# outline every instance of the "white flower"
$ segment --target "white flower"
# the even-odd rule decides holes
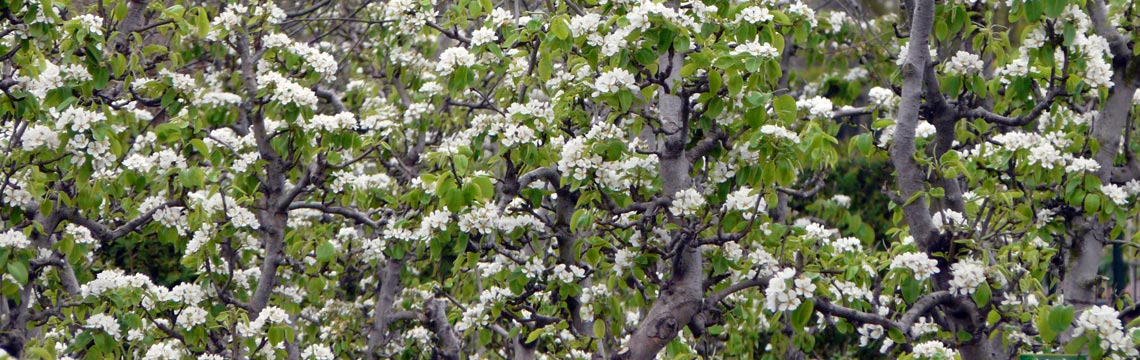
[[[29,247],[31,243],[23,232],[13,228],[0,234],[0,247],[9,248],[14,250]]]
[[[262,36],[262,45],[266,48],[271,48],[286,47],[293,43],[292,39],[287,35],[279,33],[270,33]]]
[[[30,93],[36,98],[42,100],[46,97],[47,92],[65,85],[65,80],[61,72],[61,68],[55,64],[45,60],[42,64],[42,68],[34,77],[27,77],[16,73],[13,78],[22,88]]]
[[[85,14],[77,17],[75,19],[79,24],[86,28],[89,33],[98,36],[103,36],[102,28],[103,18],[96,15],[90,14]]]
[[[335,355],[332,351],[328,345],[313,344],[309,346],[302,352],[301,356],[305,359],[322,360],[326,360],[333,359]]]
[[[1132,341],[1130,336],[1126,336],[1118,312],[1109,306],[1097,305],[1087,309],[1080,314],[1074,323],[1075,327],[1074,336],[1079,336],[1087,332],[1097,335],[1101,340],[1100,344],[1102,349],[1114,352],[1118,352],[1126,356],[1134,358],[1138,355],[1138,351]]]
[[[909,47],[909,42],[904,42],[900,48],[900,52],[896,61],[896,65],[901,66],[905,64],[908,55]],[[933,59],[937,57],[937,49],[932,46],[929,49],[929,57]]]
[[[931,258],[924,253],[914,252],[901,253],[893,259],[889,267],[891,269],[898,269],[902,268],[909,269],[914,273],[915,280],[924,280],[941,271],[937,266],[937,260]]]
[[[1065,168],[1066,172],[1074,173],[1079,172],[1095,172],[1100,169],[1100,165],[1094,159],[1079,157],[1074,157],[1069,160],[1069,164]]]
[[[751,6],[742,10],[736,17],[736,22],[744,21],[752,24],[756,24],[771,21],[774,17],[767,8]]]
[[[1005,66],[997,70],[996,74],[1000,77],[1003,84],[1008,84],[1011,77],[1024,77],[1028,75],[1029,71],[1029,58],[1026,56],[1022,56],[1010,62]]]
[[[276,101],[282,104],[287,104],[291,103],[297,106],[305,108],[315,109],[318,102],[318,99],[314,91],[308,88],[289,80],[279,73],[269,71],[258,74],[258,84],[263,87],[271,85],[274,86],[270,95],[270,100]]]
[[[188,329],[205,323],[208,312],[200,307],[194,306],[185,308],[178,316],[177,321],[178,325]]]
[[[752,188],[744,186],[738,190],[733,192],[728,195],[722,208],[725,211],[734,210],[741,211],[743,219],[751,219],[757,211],[765,211],[767,205],[764,199],[758,195],[752,195]]]
[[[787,268],[776,272],[770,280],[765,291],[765,309],[774,312],[779,312],[793,310],[799,307],[801,300],[797,294],[795,289],[790,289],[787,283],[795,274],[794,269]]]
[[[734,242],[726,242],[721,248],[724,252],[725,258],[733,262],[739,261],[743,256],[743,250],[738,243]]]
[[[851,198],[848,196],[840,194],[836,194],[830,199],[838,205],[844,208],[848,208],[851,203]]]
[[[164,342],[153,345],[147,351],[144,357],[145,360],[179,360],[184,353],[178,341],[178,340],[171,339]]]
[[[224,107],[230,105],[236,105],[241,103],[242,99],[239,95],[226,92],[207,92],[194,100],[194,103],[199,106],[205,106]]]
[[[1123,206],[1128,204],[1127,199],[1128,195],[1124,188],[1114,184],[1105,184],[1101,186],[1101,190],[1103,194],[1114,202],[1115,204]]]
[[[472,32],[471,37],[471,46],[478,46],[496,41],[498,37],[496,34],[494,29],[484,27],[479,29]]]
[[[843,25],[847,22],[848,18],[847,13],[840,11],[833,11],[828,14],[828,24],[831,26],[826,30],[830,33],[837,33],[841,31]]]
[[[316,48],[311,46],[304,42],[294,42],[288,45],[288,51],[305,60],[308,65],[316,72],[331,78],[336,72],[338,65],[335,58],[330,54],[323,52]]]
[[[800,141],[799,135],[783,127],[776,125],[763,125],[760,130],[762,134],[772,135],[792,141],[794,143],[798,144]]]
[[[922,119],[918,124],[915,131],[915,136],[922,138],[928,138],[936,134],[936,129],[934,125]]]
[[[957,355],[957,351],[946,347],[942,342],[934,340],[913,345],[913,353],[917,359],[945,360],[954,359]]]
[[[86,319],[84,327],[91,329],[99,329],[111,336],[117,340],[121,338],[120,326],[119,322],[113,317],[102,313],[92,315]]]
[[[966,226],[966,220],[962,214],[950,209],[945,209],[935,213],[932,217],[932,221],[936,227],[941,227],[946,226],[959,227]]]
[[[601,15],[594,13],[586,13],[588,14],[576,16],[571,19],[569,26],[574,37],[577,37],[594,33],[597,27],[601,22]]]
[[[951,292],[960,295],[969,295],[974,293],[978,286],[985,282],[986,278],[985,274],[985,270],[980,261],[969,259],[965,259],[951,265],[951,273],[954,277],[949,282]]]
[[[624,273],[626,269],[630,268],[633,264],[633,260],[636,256],[635,253],[625,248],[620,248],[615,252],[614,265],[614,270],[617,275],[620,276]]]
[[[786,12],[792,15],[799,15],[809,22],[809,25],[813,28],[817,26],[817,21],[815,17],[815,13],[813,9],[805,4],[801,0],[796,0],[795,3],[791,4],[788,8]]]
[[[254,322],[260,324],[289,324],[289,315],[281,308],[274,306],[265,307]]]
[[[1110,88],[1114,86],[1114,82],[1112,81],[1113,71],[1110,64],[1104,61],[1103,58],[1098,57],[1088,60],[1083,76],[1082,76],[1086,83],[1093,87],[1102,87]]]
[[[936,333],[940,331],[940,327],[936,323],[932,322],[925,316],[919,318],[918,322],[914,323],[911,328],[911,332],[912,336],[917,337],[927,334]]]
[[[871,99],[872,102],[878,106],[886,108],[891,108],[895,106],[899,100],[899,97],[894,92],[889,89],[880,87],[874,87],[869,90],[868,95]]]
[[[795,293],[800,296],[807,298],[813,298],[815,292],[817,287],[813,282],[811,278],[802,275],[794,280],[795,289]]]
[[[33,125],[27,127],[21,137],[22,148],[26,151],[32,151],[40,147],[46,146],[49,149],[54,149],[60,147],[60,140],[57,133],[49,127],[40,125]]]
[[[585,277],[585,269],[582,268],[576,265],[571,265],[559,264],[553,268],[552,273],[561,282],[569,284],[570,283],[575,283],[579,279]]]
[[[603,73],[597,77],[593,86],[595,90],[594,96],[603,93],[615,93],[624,88],[635,92],[640,90],[640,89],[633,74],[622,68],[615,68]]]
[[[466,48],[460,47],[453,47],[446,50],[440,55],[440,59],[435,69],[442,75],[450,74],[457,67],[462,66],[469,67],[474,65],[477,61],[475,55],[470,53]]]
[[[106,117],[103,113],[90,111],[86,109],[78,107],[70,107],[59,114],[57,121],[57,126],[62,127],[70,126],[71,131],[82,132],[91,129],[92,125],[101,122],[106,121]]]
[[[976,73],[980,71],[984,64],[981,60],[978,55],[963,51],[959,51],[944,65],[944,69],[947,73],[964,75],[968,75]]]
[[[672,214],[679,216],[684,216],[695,215],[698,210],[705,204],[705,199],[699,192],[692,188],[681,190],[676,193],[669,209]]]
[[[1028,33],[1023,41],[1023,47],[1027,49],[1035,49],[1040,48],[1043,46],[1046,39],[1046,34],[1043,27],[1035,27]]]
[[[780,55],[779,51],[768,42],[760,43],[754,40],[737,45],[730,53],[730,55],[735,56],[741,54],[748,54],[752,56],[770,59],[777,59]]]
[[[882,338],[884,334],[884,330],[881,325],[871,324],[862,324],[857,330],[859,337],[859,346],[864,347],[868,346],[874,340]]]
[[[843,237],[832,242],[831,245],[835,250],[841,253],[846,252],[858,252],[862,251],[862,247],[861,242],[858,238],[852,237]]]
[[[831,100],[820,96],[807,99],[802,99],[797,102],[797,107],[800,109],[806,109],[811,117],[830,118],[833,114],[833,104]]]

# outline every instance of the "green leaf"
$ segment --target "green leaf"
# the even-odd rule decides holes
[[[1074,24],[1070,23],[1065,23],[1064,30],[1063,45],[1067,47],[1072,45],[1075,40],[1076,34],[1076,29]]]
[[[587,226],[592,217],[589,212],[585,209],[577,209],[573,214],[571,220],[570,226],[571,232],[578,232],[578,230]]]
[[[539,328],[534,330],[529,333],[526,339],[526,343],[532,343],[540,337],[545,334],[544,328]],[[600,322],[595,322],[598,323]]]
[[[912,277],[908,277],[903,281],[902,288],[902,293],[904,300],[908,303],[914,303],[917,299],[920,292],[922,284],[917,280]]]
[[[1038,308],[1038,312],[1034,320],[1042,338],[1043,342],[1047,344],[1052,342],[1059,333],[1051,329],[1053,328],[1049,325],[1051,309],[1047,307],[1042,306]]]
[[[892,340],[897,343],[907,343],[906,338],[902,331],[894,327],[890,327],[888,330],[888,337]]]
[[[270,327],[268,334],[268,339],[271,344],[278,344],[282,342],[285,338],[285,332],[283,326],[275,326]]]
[[[1026,0],[1024,6],[1026,14],[1027,20],[1031,22],[1037,22],[1040,18],[1042,14],[1043,10],[1041,0]]]
[[[810,319],[814,311],[814,301],[809,299],[803,302],[792,314],[792,323],[795,328],[804,328]]]
[[[783,95],[776,98],[773,103],[773,106],[777,115],[785,121],[790,122],[794,120],[797,112],[795,99],[788,95]]]
[[[181,170],[180,177],[184,186],[191,188],[195,188],[200,187],[204,184],[204,177],[205,175],[202,169],[197,167],[193,167],[185,170]]]
[[[24,285],[28,283],[28,277],[29,277],[27,265],[24,261],[13,261],[8,263],[6,267],[8,274],[12,275],[16,279],[19,284]]]
[[[631,108],[634,97],[632,93],[628,89],[624,89],[618,92],[619,105],[622,111],[625,111]]]
[[[593,328],[594,336],[599,339],[605,338],[606,331],[605,330],[605,322],[601,321],[595,321]]]
[[[975,302],[979,307],[983,307],[989,303],[992,294],[992,290],[988,284],[984,282],[980,284],[972,296]]]
[[[973,337],[974,336],[970,333],[965,331],[959,331],[956,333],[957,339],[961,342],[966,342],[970,341]]]
[[[728,88],[731,95],[735,95],[740,93],[742,89],[744,84],[743,77],[738,73],[734,73],[728,76]]]
[[[709,93],[715,94],[719,92],[723,85],[722,77],[719,71],[713,70],[708,71]]]
[[[1048,327],[1053,331],[1057,333],[1065,332],[1071,324],[1075,315],[1075,308],[1070,305],[1054,305],[1048,315]]]
[[[1096,194],[1088,194],[1084,199],[1083,205],[1086,213],[1096,213],[1100,211],[1101,205],[1101,197]]]
[[[684,35],[679,35],[681,36],[676,36],[673,40],[673,49],[679,53],[683,53],[689,51],[691,45],[689,37]]]
[[[558,38],[564,40],[570,37],[571,32],[566,22],[565,17],[561,16],[554,18],[550,26],[551,32]]]
[[[323,241],[316,249],[317,259],[322,262],[327,262],[333,259],[335,255],[335,249],[331,242],[327,241]]]
[[[1046,16],[1053,18],[1058,18],[1062,14],[1065,7],[1067,3],[1066,0],[1044,0],[1044,12]]]
[[[204,38],[208,35],[210,28],[210,22],[208,18],[208,15],[205,9],[199,8],[195,19],[197,30],[198,35],[200,38]]]

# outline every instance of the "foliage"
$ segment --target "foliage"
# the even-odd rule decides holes
[[[1021,352],[1082,352],[1095,359],[1137,356],[1134,303],[1127,297],[1106,300],[1098,270],[1105,241],[1127,232],[1140,184],[1132,120],[1138,110],[1140,10],[1135,2],[1086,0],[908,1],[908,13],[873,18],[858,11],[816,10],[802,2],[702,0],[682,3],[593,0],[494,3],[488,0],[355,2],[229,3],[110,1],[84,7],[53,0],[3,2],[0,96],[0,258],[0,349],[27,358],[593,358],[747,358],[885,356],[912,359],[1005,359]]]

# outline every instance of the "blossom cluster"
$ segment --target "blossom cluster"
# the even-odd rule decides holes
[[[949,282],[951,292],[960,295],[970,295],[974,293],[978,287],[986,281],[985,269],[980,261],[971,259],[963,259],[951,265],[951,273],[953,277]]]
[[[893,258],[889,268],[892,269],[908,269],[912,271],[916,279],[921,281],[927,279],[934,274],[938,273],[941,271],[937,266],[937,260],[931,258],[924,253],[918,252],[908,252],[897,255]]]
[[[785,268],[772,275],[765,290],[765,309],[774,312],[779,312],[793,310],[799,307],[802,302],[801,298],[813,298],[816,287],[811,278],[803,275],[796,277],[795,270],[790,268]],[[793,282],[792,286],[789,286],[789,281]]]
[[[1074,336],[1079,336],[1086,333],[1096,335],[1100,340],[1100,345],[1103,350],[1110,351],[1112,359],[1134,358],[1140,355],[1133,339],[1125,333],[1118,312],[1110,306],[1098,305],[1084,310],[1074,322],[1075,327]]]

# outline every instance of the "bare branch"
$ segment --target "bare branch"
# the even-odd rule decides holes
[[[351,219],[375,229],[381,229],[387,222],[380,219],[380,221],[372,220],[368,214],[362,211],[354,209],[336,206],[327,205],[316,203],[295,202],[288,206],[288,210],[305,209],[311,209],[318,210],[327,214],[339,215]]]

